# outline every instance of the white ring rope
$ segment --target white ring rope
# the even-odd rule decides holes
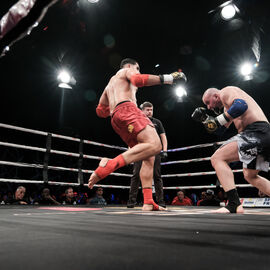
[[[213,175],[217,173],[215,171],[211,171],[209,172],[201,172],[191,173],[175,174],[163,175],[161,176],[165,178],[172,177],[185,177],[196,176],[209,175]],[[244,170],[242,169],[239,169],[235,170],[231,170],[234,172],[241,172]]]
[[[199,148],[210,147],[210,146],[223,144],[226,141],[221,141],[223,142],[217,142],[204,144],[200,144],[191,146],[184,147],[172,149],[167,150],[167,152],[175,152],[182,151],[186,150]]]
[[[20,127],[6,124],[0,123],[0,127],[17,130],[30,133],[47,136],[49,133],[47,132],[30,129]],[[126,151],[128,149],[125,147],[123,147],[111,145],[101,143],[87,140],[83,140],[84,143],[99,146],[110,148],[112,148]],[[53,137],[79,142],[80,142],[80,139],[78,138],[67,136],[52,133],[51,132],[52,137]]]
[[[17,148],[32,150],[43,152],[46,152],[46,149],[44,148],[35,147],[24,145],[17,144],[5,142],[0,142],[0,145],[12,147]],[[79,157],[80,155],[76,153],[67,152],[63,151],[55,150],[51,149],[50,152],[51,153],[76,157]],[[102,158],[102,157],[87,155],[83,155],[84,158],[93,159],[101,160]]]
[[[211,157],[208,157],[204,158],[200,158],[185,160],[174,161],[164,162],[160,164],[162,165],[168,165],[172,164],[185,163],[195,162],[206,161],[210,160]]]
[[[5,165],[23,167],[27,167],[43,169],[44,167],[44,165],[40,164],[33,164],[17,162],[3,161],[0,160],[0,164]],[[48,166],[48,169],[56,170],[69,171],[78,172],[79,170],[80,169],[74,168],[70,168],[55,166]],[[131,174],[115,173],[111,173],[110,175],[127,177],[131,177],[132,176]],[[82,170],[84,169],[80,170],[84,173],[85,173],[89,174],[95,172],[92,170]]]

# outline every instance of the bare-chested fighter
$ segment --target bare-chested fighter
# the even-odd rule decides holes
[[[130,148],[122,154],[111,160],[104,158],[100,161],[99,166],[90,177],[88,185],[90,189],[100,180],[104,178],[117,169],[131,163],[141,160],[143,160],[140,175],[144,197],[144,204],[142,209],[146,211],[157,210],[166,210],[160,207],[153,201],[152,194],[152,182],[153,174],[154,156],[161,151],[161,144],[157,133],[151,121],[143,114],[141,110],[137,108],[136,101],[136,94],[138,87],[166,84],[172,84],[178,80],[187,80],[183,72],[175,72],[171,74],[163,75],[156,75],[140,74],[138,61],[128,58],[121,61],[120,69],[110,80],[100,98],[96,111],[98,116],[103,118],[111,116],[111,123],[114,130]]]
[[[221,213],[243,213],[244,211],[239,199],[235,184],[233,172],[227,163],[235,161],[239,161],[243,162],[243,170],[244,178],[251,184],[266,194],[270,196],[270,182],[266,179],[258,175],[259,171],[268,171],[269,167],[270,153],[270,126],[268,120],[260,107],[252,97],[238,87],[229,86],[220,90],[213,88],[207,89],[203,95],[202,100],[209,110],[215,110],[224,108],[224,112],[215,118],[206,114],[206,108],[197,108],[192,115],[192,118],[203,123],[209,132],[213,132],[220,126],[228,127],[233,122],[239,133],[227,141],[212,155],[211,162],[223,187],[228,197],[228,202],[227,206],[219,209],[214,212]]]

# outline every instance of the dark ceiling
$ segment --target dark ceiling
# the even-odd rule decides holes
[[[28,36],[15,44],[7,55],[0,59],[1,96],[0,101],[0,122],[68,135],[74,135],[95,141],[118,145],[124,145],[111,128],[109,119],[99,119],[94,112],[99,98],[110,77],[117,71],[121,59],[127,57],[136,58],[140,65],[142,73],[170,73],[180,68],[186,73],[188,80],[186,87],[188,95],[181,103],[174,95],[173,87],[167,86],[146,87],[139,90],[137,95],[138,105],[146,100],[154,103],[154,116],[162,121],[166,130],[170,148],[218,140],[216,136],[207,134],[202,126],[191,120],[190,116],[195,107],[202,105],[200,99],[204,90],[212,85],[220,88],[230,85],[241,87],[254,97],[268,116],[270,112],[268,101],[269,97],[270,47],[269,31],[270,27],[267,1],[259,0],[234,1],[240,11],[234,21],[221,21],[217,7],[225,1],[206,1],[190,0],[186,1],[120,0],[102,0],[97,4],[91,4],[84,0],[64,0],[50,8],[38,27]],[[260,46],[260,63],[253,80],[243,81],[237,70],[239,64],[245,59],[256,60],[252,48],[255,39]],[[72,91],[64,91],[57,87],[57,71],[62,67],[67,67],[78,82]],[[0,17],[17,1],[1,0]]]

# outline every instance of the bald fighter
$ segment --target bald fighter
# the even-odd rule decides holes
[[[137,108],[136,99],[136,94],[139,87],[166,84],[172,84],[180,80],[187,80],[183,72],[175,72],[171,74],[159,75],[140,74],[140,70],[138,61],[128,58],[121,61],[120,69],[111,79],[100,97],[99,104],[96,109],[97,115],[104,118],[111,116],[111,125],[115,131],[130,148],[130,149],[111,160],[104,158],[100,161],[99,167],[95,171],[90,177],[88,185],[90,189],[100,180],[106,177],[111,173],[119,168],[131,163],[142,160],[142,164],[140,172],[140,176],[142,184],[144,200],[143,210],[147,211],[156,210],[165,210],[153,202],[152,193],[152,182],[153,176],[154,156],[160,153],[162,146],[158,135],[152,123],[141,110]]]
[[[228,200],[228,205],[214,212],[221,213],[243,213],[244,211],[239,199],[238,193],[236,189],[233,173],[228,163],[240,160],[243,164],[243,171],[244,177],[249,183],[268,195],[270,195],[270,182],[265,178],[258,175],[261,170],[267,172],[269,168],[270,152],[270,126],[268,120],[260,107],[252,97],[238,87],[229,86],[219,90],[215,88],[210,88],[205,91],[202,98],[203,103],[211,110],[220,110],[224,108],[224,112],[217,117],[213,117],[206,114],[206,108],[197,108],[192,115],[192,118],[203,123],[206,129],[210,132],[215,131],[218,127],[223,126],[227,127],[233,122],[239,133],[227,141],[215,152],[211,158],[212,165],[215,170],[224,190],[227,194]]]

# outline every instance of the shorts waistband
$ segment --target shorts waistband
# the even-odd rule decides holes
[[[114,109],[121,104],[127,102],[132,102],[129,100],[124,100],[126,101],[122,101],[117,104]]]
[[[246,126],[244,130],[245,130],[257,125],[261,125],[270,126],[269,122],[265,121],[256,121]]]
[[[115,107],[111,116],[112,119],[115,113],[116,108],[120,105],[127,102],[132,102],[129,100],[126,100],[119,102]]]

